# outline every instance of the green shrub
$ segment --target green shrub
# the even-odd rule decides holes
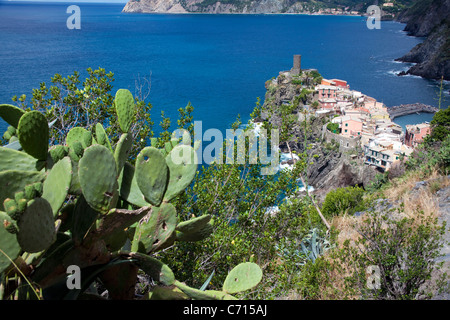
[[[424,216],[423,212],[418,212],[414,218],[398,218],[396,212],[381,213],[368,212],[357,230],[361,237],[352,245],[349,240],[345,242],[338,255],[343,263],[349,267],[350,276],[346,278],[347,286],[352,289],[353,294],[363,299],[392,299],[396,300],[415,299],[424,294],[428,296],[432,294],[424,284],[431,279],[432,272],[441,268],[442,264],[435,262],[441,255],[440,251],[444,243],[443,236],[445,232],[445,225],[439,225],[437,218]],[[371,275],[367,273],[370,265],[375,272]]]
[[[333,123],[331,122],[327,124],[327,129],[332,132],[335,133],[339,133],[339,124],[337,123]]]
[[[336,216],[343,213],[347,213],[351,214],[357,211],[362,209],[363,203],[363,198],[364,190],[359,187],[346,187],[344,188],[338,188],[329,192],[326,196],[321,210],[324,215],[329,217]]]

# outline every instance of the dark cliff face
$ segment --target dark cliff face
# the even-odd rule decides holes
[[[439,79],[443,76],[445,80],[450,80],[450,0],[424,0],[418,2],[412,7],[404,12],[399,16],[398,21],[406,23],[405,31],[407,31],[409,35],[421,37],[427,37],[424,42],[416,46],[409,53],[396,60],[400,61],[416,63],[416,65],[410,68],[406,73],[420,76],[430,79]]]

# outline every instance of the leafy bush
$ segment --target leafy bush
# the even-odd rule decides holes
[[[352,289],[353,294],[364,299],[393,299],[398,300],[415,299],[424,294],[430,294],[424,285],[431,277],[432,272],[442,266],[435,261],[441,255],[440,251],[444,243],[443,236],[445,229],[445,225],[439,225],[437,218],[424,216],[422,212],[418,212],[414,218],[399,218],[396,212],[381,213],[375,212],[367,212],[357,230],[360,236],[353,244],[348,239],[337,256],[348,266],[350,275],[346,279],[348,288]],[[367,275],[369,266],[379,274]]]
[[[323,204],[321,209],[323,214],[329,217],[336,216],[343,213],[347,213],[351,214],[361,209],[363,205],[363,198],[364,190],[359,187],[346,187],[344,188],[338,188],[329,192],[326,196]]]
[[[329,122],[327,125],[327,129],[332,132],[335,133],[339,133],[339,125],[340,124],[336,123]]]

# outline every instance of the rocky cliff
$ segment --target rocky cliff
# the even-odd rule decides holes
[[[362,159],[350,157],[350,153],[357,154],[362,150],[355,150],[345,153],[340,150],[338,145],[326,143],[323,138],[323,132],[326,128],[325,124],[329,121],[328,116],[316,116],[313,107],[308,106],[313,104],[315,98],[314,91],[314,79],[309,71],[303,71],[300,76],[292,76],[291,71],[283,71],[276,78],[266,81],[266,92],[260,120],[267,121],[275,127],[280,127],[282,122],[280,112],[283,107],[294,104],[292,115],[298,119],[291,129],[292,138],[289,142],[289,148],[300,153],[305,151],[304,141],[306,140],[308,146],[306,150],[309,164],[307,170],[308,184],[314,187],[317,200],[322,201],[327,193],[335,188],[359,185],[367,187],[375,177],[378,172],[372,167],[366,166]],[[287,142],[281,142],[280,148],[282,152],[288,152]],[[307,130],[304,129],[306,115]]]
[[[221,0],[130,0],[123,9],[124,12],[141,13],[185,13],[189,12],[196,13],[234,13],[255,14],[272,13],[340,13],[363,10],[367,4],[364,2],[351,0],[331,1],[313,0],[315,1],[301,0]],[[329,11],[322,11],[329,9]]]
[[[445,80],[450,80],[450,0],[426,0],[422,1],[418,1],[414,6],[400,14],[398,21],[406,24],[405,30],[410,35],[420,37],[426,37],[425,41],[414,47],[409,53],[398,59],[398,61],[414,63],[416,64],[403,74],[411,74],[420,76],[430,79],[439,79],[443,76]]]

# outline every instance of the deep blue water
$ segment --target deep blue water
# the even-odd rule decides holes
[[[151,76],[151,92],[148,99],[153,105],[152,118],[159,124],[161,109],[175,121],[178,107],[184,107],[190,101],[195,108],[194,120],[203,120],[203,130],[210,128],[226,129],[240,113],[244,121],[248,119],[257,97],[265,98],[265,81],[292,67],[293,54],[302,54],[302,68],[316,68],[325,78],[338,78],[347,80],[352,88],[372,96],[390,106],[406,103],[420,102],[437,106],[437,82],[410,76],[398,77],[394,73],[406,69],[408,65],[393,62],[423,40],[407,36],[402,30],[405,25],[393,22],[382,22],[381,30],[369,30],[363,17],[269,15],[165,15],[161,14],[145,15],[120,13],[123,5],[111,4],[78,4],[81,9],[81,30],[69,30],[66,26],[68,4],[32,4],[0,2],[0,103],[10,103],[12,95],[31,94],[31,89],[38,87],[40,82],[50,83],[50,77],[56,73],[66,76],[76,70],[83,71],[90,67],[102,67],[115,73],[115,89],[129,88],[133,93],[137,76]],[[399,118],[398,122],[412,123],[431,120],[431,115],[424,115]],[[0,121],[0,131],[5,130],[5,123]]]

